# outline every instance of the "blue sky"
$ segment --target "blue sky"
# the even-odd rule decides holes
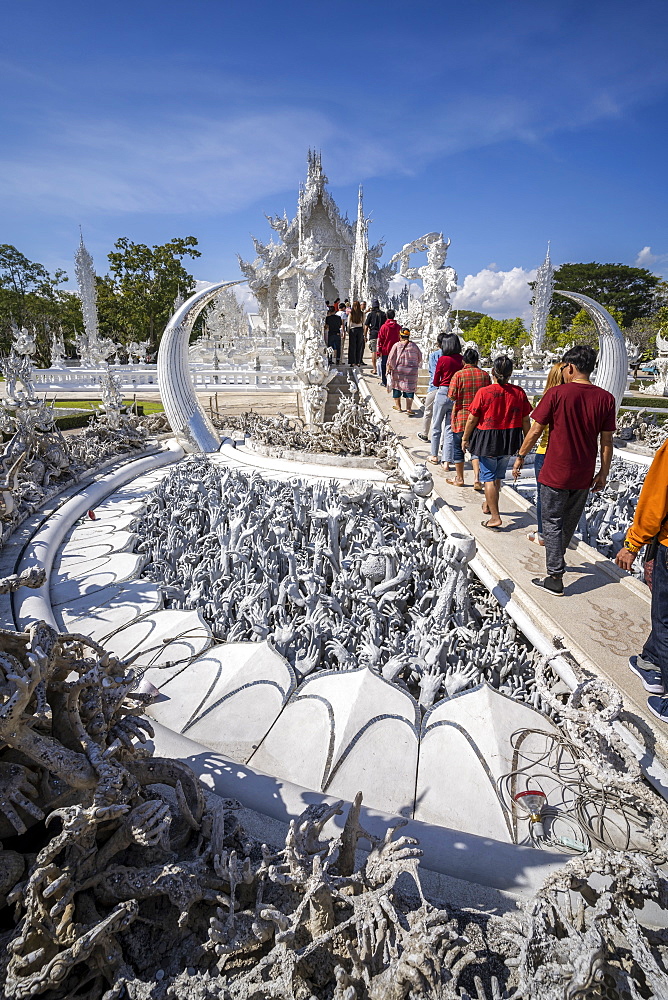
[[[449,259],[460,275],[459,305],[505,316],[527,311],[526,277],[541,261],[549,238],[555,262],[599,260],[633,264],[638,259],[659,273],[668,273],[666,138],[668,100],[667,5],[660,0],[551,2],[469,0],[465,3],[420,2],[232,3],[221,0],[119,0],[114,4],[31,0],[5,5],[0,50],[0,243],[12,243],[31,259],[70,271],[80,224],[99,273],[106,271],[106,255],[119,235],[150,244],[189,234],[199,238],[202,257],[192,268],[201,281],[237,277],[236,253],[252,257],[251,235],[270,236],[263,213],[293,213],[309,145],[321,149],[333,196],[353,217],[358,183],[364,183],[366,210],[372,214],[371,238],[387,240],[387,256],[426,231],[440,229],[452,240]]]

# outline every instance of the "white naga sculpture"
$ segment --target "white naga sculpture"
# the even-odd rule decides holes
[[[138,342],[134,341],[128,344],[126,348],[129,363],[139,364],[144,361],[150,344],[150,340],[144,340],[146,341]]]
[[[646,388],[646,392],[653,395],[663,396],[668,395],[668,338],[663,335],[664,330],[660,330],[656,336],[656,345],[659,352],[653,363],[656,369],[655,380],[653,384]]]
[[[279,274],[290,262],[290,249],[285,245],[272,242],[264,244],[254,238],[253,240],[258,257],[252,262],[247,262],[238,256],[241,271],[248,280],[248,287],[257,300],[266,334],[270,334],[280,326],[280,317],[279,296],[282,286]],[[289,303],[290,307],[295,303]]]
[[[12,323],[12,350],[15,354],[25,358],[32,357],[35,353],[37,348],[35,331],[31,332],[25,327],[20,328]]]
[[[323,277],[328,266],[327,259],[316,259],[317,247],[313,238],[309,237],[303,240],[297,255],[277,276],[283,281],[296,276],[298,293],[296,313],[297,333],[295,356],[295,370],[302,384],[302,395],[307,424],[318,424],[323,422],[327,395],[326,385],[336,374],[334,370],[330,371],[324,338],[324,302],[322,288]]]
[[[64,367],[65,355],[66,357],[64,338],[61,328],[56,334],[55,330],[52,335],[51,346],[51,368],[60,368]]]
[[[457,274],[453,268],[445,265],[450,240],[445,241],[442,233],[432,232],[405,245],[402,250],[391,258],[390,264],[400,260],[400,275],[408,279],[418,279],[422,281],[423,289],[419,315],[415,314],[415,324],[414,335],[424,344],[434,343],[438,333],[448,329],[451,308],[450,295],[457,290]],[[409,267],[411,254],[427,251],[427,264],[417,268]]]

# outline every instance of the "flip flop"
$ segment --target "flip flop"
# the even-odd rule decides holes
[[[398,406],[394,405],[393,408],[395,410],[399,412],[403,412],[402,408]]]
[[[436,465],[440,464],[438,458],[434,456],[430,456],[428,459],[429,463]]]
[[[481,525],[489,530],[498,531],[502,529],[503,525],[492,525],[487,521],[481,521]]]
[[[480,493],[484,493],[484,488],[481,482],[478,481],[473,484],[473,490]]]
[[[460,482],[455,479],[446,478],[446,482],[447,484],[452,485],[458,487],[463,487],[465,486],[465,482],[463,480]]]

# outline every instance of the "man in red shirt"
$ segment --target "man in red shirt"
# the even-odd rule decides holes
[[[399,342],[400,338],[401,327],[395,320],[395,312],[392,308],[387,310],[387,318],[380,327],[378,334],[377,349],[377,353],[381,358],[381,377],[383,386],[387,386],[387,359],[394,344]]]
[[[590,378],[596,362],[596,352],[588,346],[579,345],[566,352],[562,359],[563,385],[549,388],[532,414],[533,424],[519,450],[513,471],[515,478],[519,475],[525,457],[540,438],[545,428],[549,427],[548,445],[544,464],[539,474],[547,575],[544,579],[534,578],[531,583],[557,596],[563,595],[564,556],[585,506],[589,490],[600,491],[606,484],[613,452],[612,440],[616,424],[616,403],[612,394],[592,384]],[[600,442],[600,470],[594,476],[599,438]]]

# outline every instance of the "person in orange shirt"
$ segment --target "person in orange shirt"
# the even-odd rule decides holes
[[[623,545],[616,557],[617,566],[629,571],[640,549],[650,542],[657,541],[652,577],[651,631],[640,655],[630,657],[629,667],[639,677],[650,696],[647,701],[648,709],[663,722],[668,722],[668,440],[658,450],[648,471],[637,504],[633,522],[628,530]]]

